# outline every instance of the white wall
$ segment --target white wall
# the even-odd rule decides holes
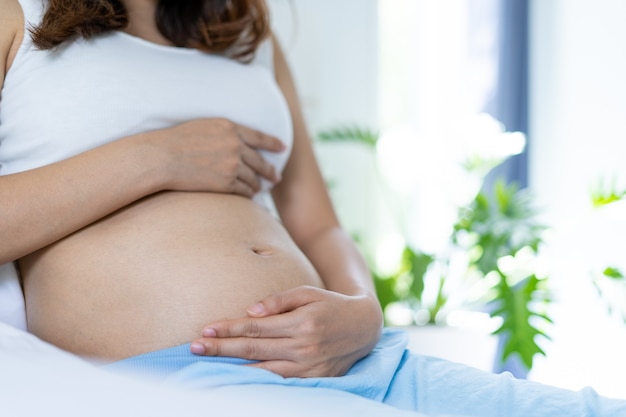
[[[589,384],[605,394],[626,398],[626,325],[619,320],[608,316],[589,279],[592,270],[611,265],[626,267],[626,207],[622,205],[599,211],[590,209],[589,190],[600,178],[616,178],[619,187],[626,189],[626,54],[626,27],[623,23],[626,15],[626,2],[618,0],[536,0],[532,2],[531,85],[531,119],[530,184],[544,209],[546,222],[552,226],[554,234],[548,259],[559,305],[555,310],[554,342],[545,344],[548,358],[539,360],[532,377],[542,381],[574,389]]]
[[[377,103],[378,52],[376,47],[378,38],[377,23],[377,0],[269,0],[275,30],[284,48],[293,71],[311,133],[316,133],[321,129],[346,125],[356,125],[376,128],[378,110]]]
[[[550,203],[550,217],[557,220],[562,213],[569,212],[572,207],[586,206],[589,186],[600,176],[621,175],[621,185],[626,185],[626,166],[623,159],[626,146],[626,28],[623,21],[626,14],[626,2],[619,0],[542,0],[533,2],[532,56],[533,64],[531,79],[532,111],[531,118],[534,147],[531,156],[533,188]]]

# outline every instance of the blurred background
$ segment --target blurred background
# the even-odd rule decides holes
[[[493,191],[499,179],[526,191],[536,212],[531,218],[543,226],[534,239],[530,258],[518,251],[497,259],[497,271],[506,271],[506,260],[533,265],[533,276],[550,278],[542,282],[547,296],[541,300],[541,313],[552,320],[532,326],[550,337],[529,333],[546,355],[533,351],[529,379],[572,389],[591,386],[604,395],[626,398],[626,233],[626,163],[626,24],[626,1],[612,0],[269,0],[274,27],[292,68],[311,135],[341,221],[359,243],[376,276],[392,276],[402,263],[403,250],[409,247],[419,254],[450,254],[451,239],[466,239],[458,231],[460,209],[471,206],[479,190]],[[409,303],[410,318],[404,317],[402,308],[386,312],[390,325],[420,324],[414,313],[421,307]],[[443,356],[472,347],[448,341],[434,349]],[[477,320],[472,326],[488,333],[503,324]],[[446,263],[446,275],[452,275],[456,260]],[[448,291],[449,300],[469,288]],[[494,227],[512,228],[508,222]],[[428,272],[424,296],[428,297]]]

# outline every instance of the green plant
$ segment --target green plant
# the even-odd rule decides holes
[[[378,141],[379,137],[378,133],[370,130],[354,126],[352,127],[344,127],[331,129],[326,131],[322,131],[318,133],[317,138],[319,141],[328,142],[354,142],[363,144],[370,147],[375,147]]]
[[[383,309],[395,303],[404,305],[414,312],[414,323],[445,323],[446,313],[456,308],[481,310],[501,319],[496,333],[504,338],[505,343],[499,360],[504,361],[512,355],[518,355],[524,365],[530,370],[535,354],[545,354],[536,342],[538,337],[548,337],[544,330],[551,321],[545,311],[550,299],[547,289],[547,278],[539,275],[537,271],[529,267],[540,248],[545,227],[537,222],[531,196],[527,190],[521,190],[515,185],[497,181],[492,189],[479,191],[472,202],[458,209],[458,216],[449,239],[449,248],[442,253],[425,253],[407,243],[404,249],[397,269],[391,273],[380,273],[372,256],[368,257],[375,282],[379,300]],[[342,142],[351,141],[374,147],[378,141],[378,135],[366,129],[343,128],[321,132],[317,140],[328,142]],[[466,167],[468,175],[478,173],[481,178],[499,162],[492,160],[485,160],[476,155]]]
[[[537,223],[531,197],[527,190],[519,190],[515,184],[506,185],[502,180],[495,183],[493,198],[489,198],[484,192],[479,193],[468,209],[462,209],[459,221],[455,227],[452,239],[457,245],[459,241],[459,233],[467,233],[475,237],[473,245],[479,249],[479,256],[470,262],[470,268],[475,267],[485,276],[493,273],[497,277],[493,286],[493,294],[488,301],[495,308],[490,315],[502,318],[502,323],[495,333],[505,335],[506,344],[503,351],[502,361],[517,352],[527,368],[531,369],[535,353],[545,354],[535,341],[537,335],[548,337],[542,328],[550,319],[545,312],[545,308],[550,299],[547,290],[547,278],[537,276],[536,272],[524,265],[525,271],[519,274],[519,270],[505,270],[500,261],[509,257],[514,257],[524,250],[534,255],[538,254],[545,227]]]
[[[449,296],[456,291],[463,291],[463,285],[484,281],[475,286],[483,289],[477,299],[465,299],[466,304],[454,307],[486,309],[492,317],[499,317],[501,323],[495,333],[504,336],[505,343],[500,360],[504,361],[516,353],[529,370],[532,366],[534,355],[544,353],[537,343],[537,336],[548,337],[544,329],[551,321],[545,311],[550,299],[547,287],[547,278],[539,276],[532,268],[531,259],[538,254],[545,227],[537,223],[531,197],[527,190],[521,190],[515,185],[496,181],[491,195],[486,191],[480,191],[468,206],[460,208],[458,218],[450,238],[452,250],[446,255],[440,256],[422,253],[409,247],[405,248],[402,264],[397,272],[387,277],[376,276],[384,306],[397,301],[408,303],[413,309],[427,312],[428,323],[436,324],[446,320],[441,315],[448,306]],[[467,263],[462,277],[447,276],[455,256],[461,256]],[[435,287],[435,296],[428,300],[424,299],[424,292],[428,284],[427,274],[434,266],[439,272],[432,283]],[[510,266],[519,256],[517,268]]]

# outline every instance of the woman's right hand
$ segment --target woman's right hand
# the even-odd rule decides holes
[[[243,126],[222,118],[192,120],[172,127],[152,132],[170,156],[166,183],[164,189],[229,193],[250,197],[260,190],[261,184],[260,178],[264,178],[274,183],[280,181],[280,175],[271,164],[266,161],[258,151],[262,150],[280,152],[285,150],[285,145],[276,138]]]

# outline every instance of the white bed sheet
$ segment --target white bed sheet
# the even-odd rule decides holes
[[[343,417],[347,415],[357,415],[361,417],[426,417],[422,414],[403,411],[354,395],[335,390],[268,385],[229,386],[200,391],[185,391],[181,389],[152,382],[135,380],[111,374],[54,347],[21,330],[0,322],[0,415],[13,417],[54,416],[72,417],[77,416],[103,417],[150,416],[209,415],[271,417],[286,415],[309,417]]]

